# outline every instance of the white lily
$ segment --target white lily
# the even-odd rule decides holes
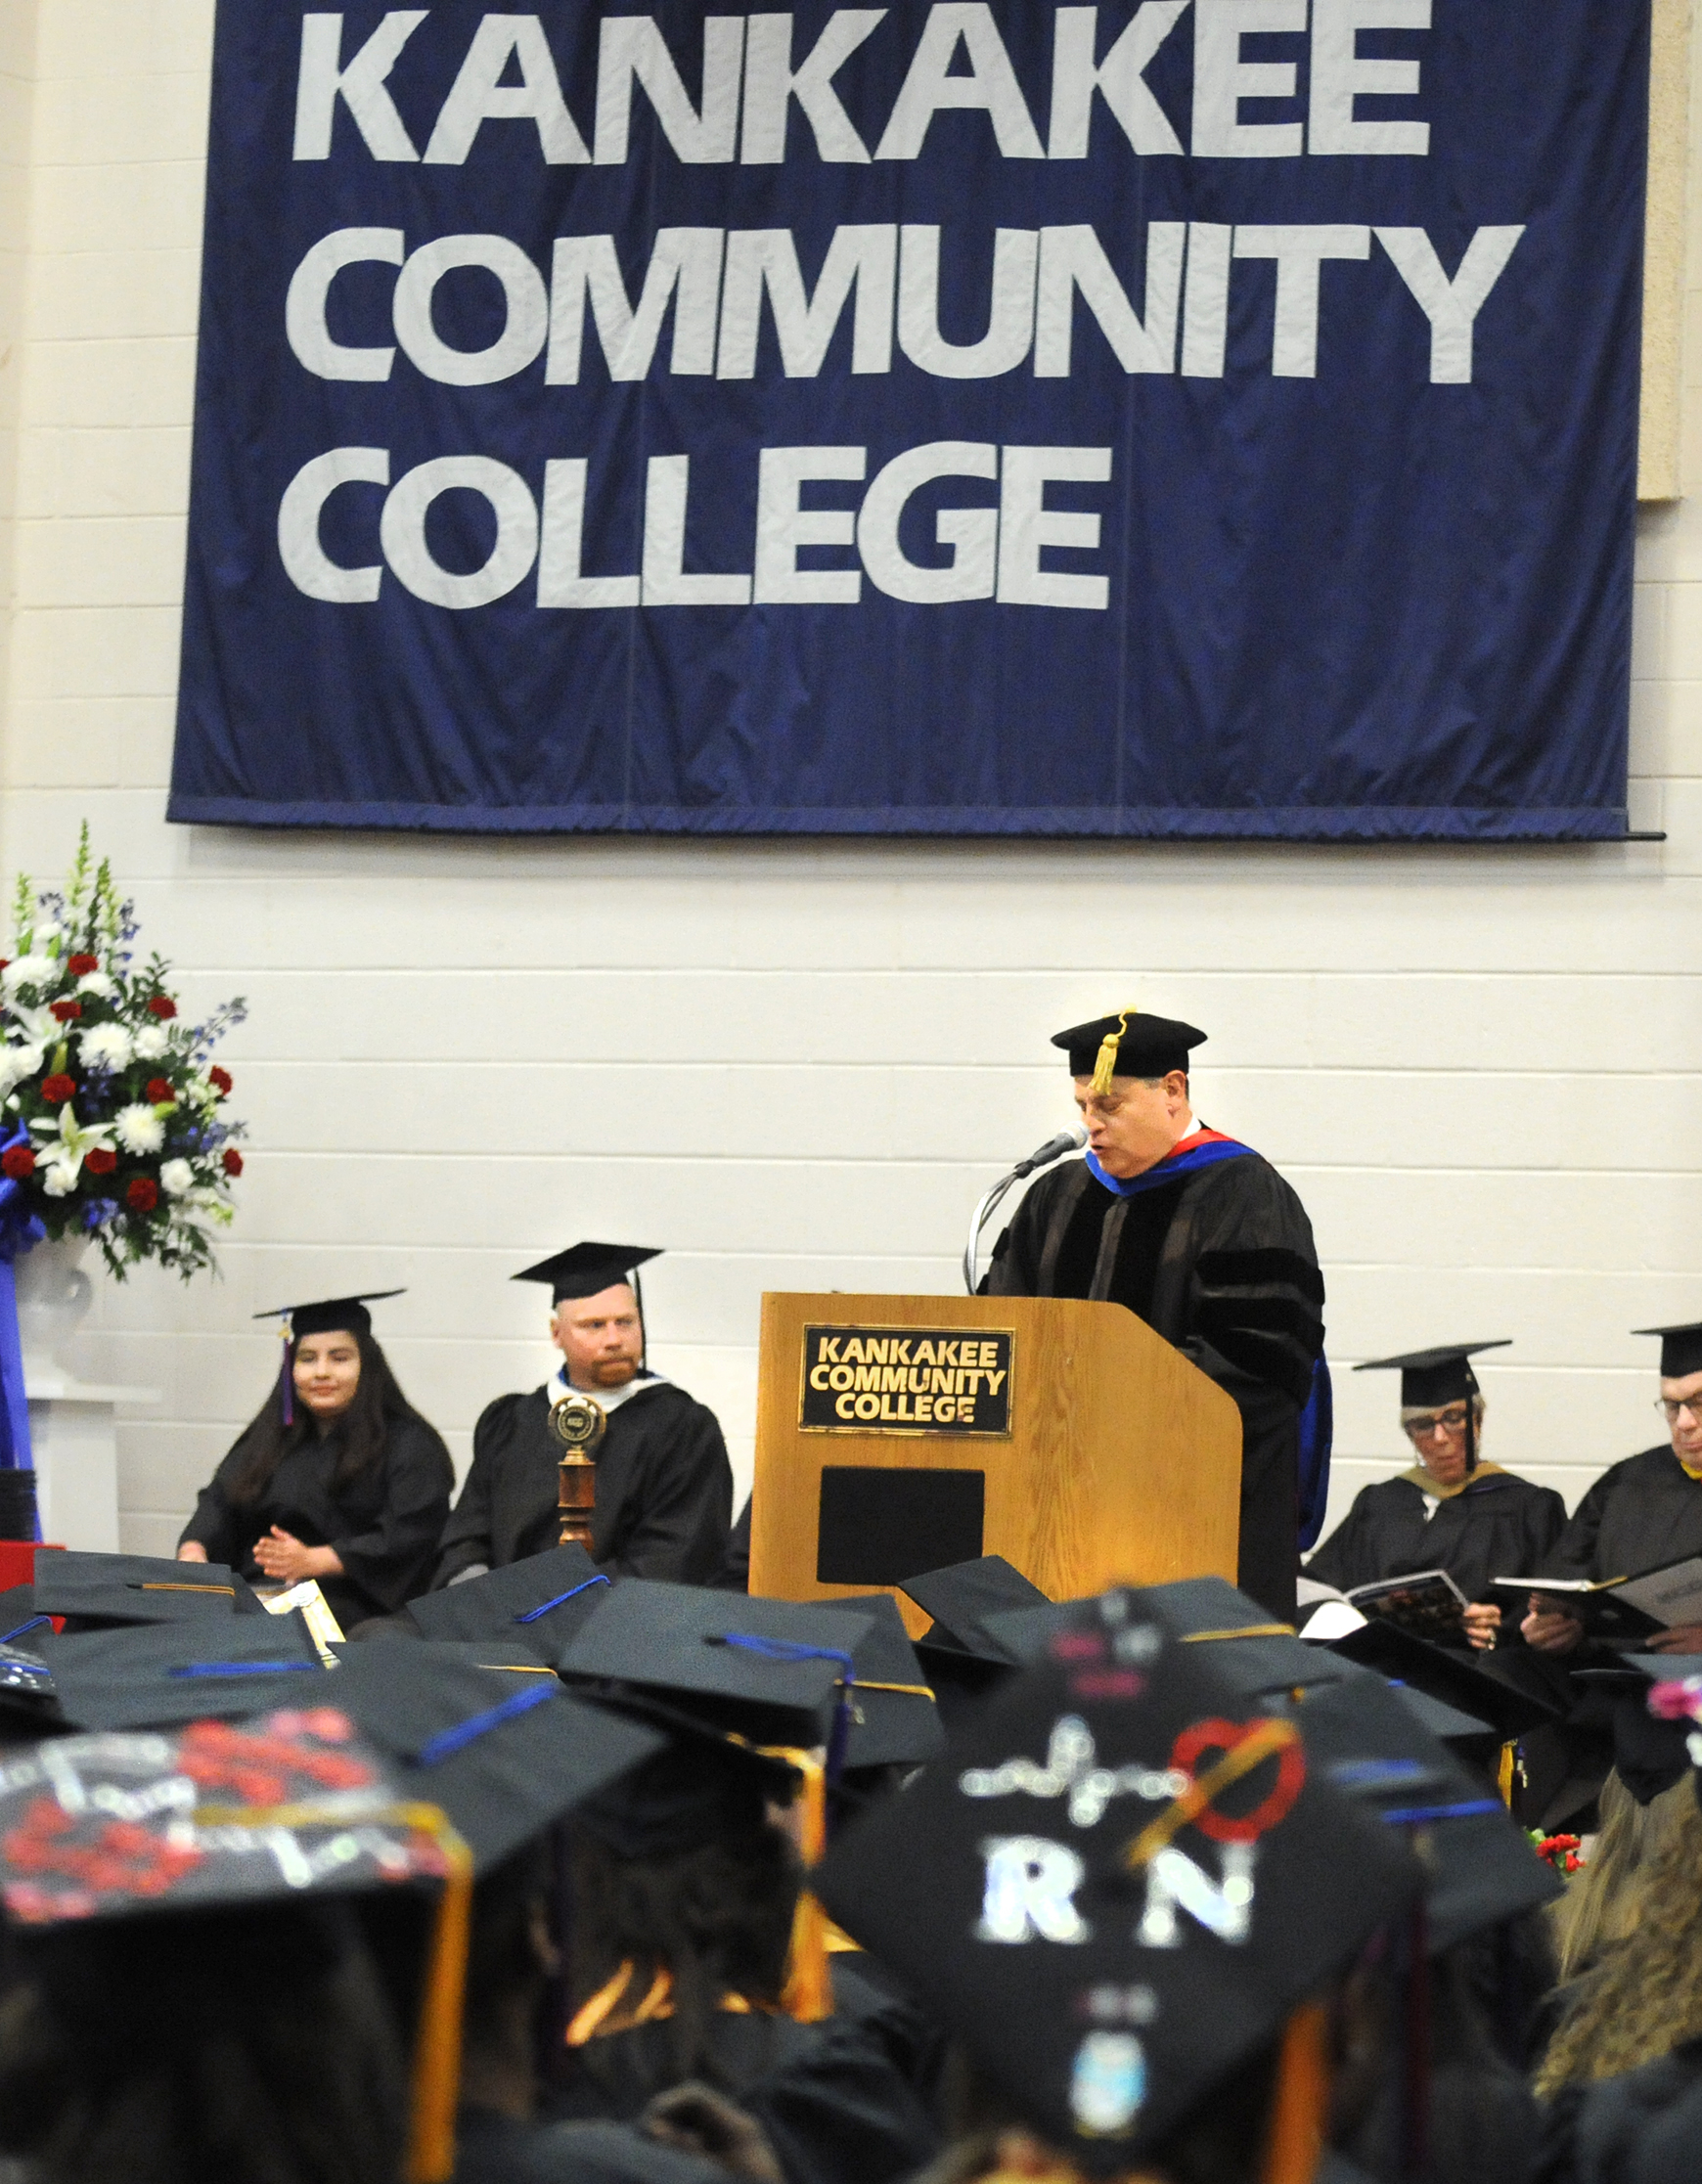
[[[17,1086],[41,1071],[45,1058],[45,1047],[41,1045],[0,1046],[0,1095],[12,1092]]]
[[[23,1031],[31,1044],[42,1047],[50,1047],[66,1036],[66,1027],[55,1017],[47,1006],[26,1006],[14,1000],[9,1004],[9,1014]]]
[[[57,1119],[41,1118],[32,1123],[31,1128],[50,1139],[58,1139],[41,1148],[51,1164],[49,1177],[44,1185],[50,1195],[64,1195],[74,1185],[83,1161],[90,1151],[112,1149],[111,1125],[79,1125],[72,1104],[67,1101]],[[56,1187],[52,1171],[63,1171],[69,1180]]]

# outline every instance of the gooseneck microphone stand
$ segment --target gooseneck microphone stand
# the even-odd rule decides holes
[[[1071,1151],[1080,1149],[1087,1142],[1087,1132],[1081,1128],[1056,1135],[1009,1170],[982,1197],[974,1208],[962,1264],[966,1295],[976,1295],[979,1276],[978,1262],[979,1237],[987,1222],[1013,1185]]]

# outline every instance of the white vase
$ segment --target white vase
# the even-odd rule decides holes
[[[26,1372],[75,1374],[67,1351],[92,1304],[93,1282],[81,1265],[90,1247],[86,1237],[40,1242],[16,1262],[16,1283],[21,1339]]]

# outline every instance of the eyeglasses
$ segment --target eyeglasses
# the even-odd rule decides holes
[[[1467,1406],[1463,1403],[1439,1412],[1411,1418],[1404,1422],[1404,1428],[1412,1440],[1420,1441],[1431,1437],[1439,1427],[1450,1434],[1463,1432],[1467,1419]]]
[[[1702,1424],[1702,1392],[1693,1397],[1680,1401],[1668,1399],[1656,1399],[1656,1406],[1663,1414],[1669,1425],[1676,1424],[1680,1414],[1687,1412],[1695,1424]]]

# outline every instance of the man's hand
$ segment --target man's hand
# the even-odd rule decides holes
[[[1576,1649],[1585,1634],[1583,1622],[1571,1614],[1553,1597],[1533,1593],[1530,1598],[1528,1612],[1520,1627],[1521,1634],[1533,1649],[1553,1655],[1564,1655]]]
[[[1671,1627],[1651,1635],[1645,1642],[1650,1651],[1689,1656],[1702,1654],[1702,1625],[1693,1624]]]
[[[290,1585],[311,1579],[341,1574],[342,1566],[335,1550],[327,1546],[309,1547],[277,1526],[273,1526],[268,1535],[255,1542],[252,1557],[268,1579]]]
[[[701,2082],[688,2080],[651,2100],[640,2118],[640,2130],[657,2142],[709,2160],[749,2184],[784,2184],[784,2173],[762,2126],[742,2109]]]
[[[176,1550],[176,1559],[183,1562],[206,1564],[209,1559],[205,1547],[198,1541],[189,1540],[181,1543]]]
[[[1492,1650],[1496,1645],[1501,1621],[1501,1611],[1498,1605],[1474,1602],[1467,1605],[1463,1612],[1463,1624],[1468,1644],[1475,1650]]]

